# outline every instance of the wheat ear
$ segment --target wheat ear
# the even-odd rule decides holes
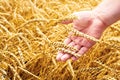
[[[80,57],[81,55],[69,50],[62,48],[57,48],[57,50],[62,51],[66,53],[70,54],[76,57]]]

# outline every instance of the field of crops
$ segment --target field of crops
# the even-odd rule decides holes
[[[56,61],[56,55],[58,51],[59,48],[67,47],[69,46],[64,45],[63,42],[72,28],[72,24],[66,25],[58,23],[62,20],[68,19],[72,19],[75,18],[68,15],[70,15],[74,12],[86,10],[91,10],[101,2],[101,0],[0,0],[0,80],[120,80],[120,22],[118,22],[112,25],[106,29],[102,36],[100,40],[97,40],[88,35],[80,33],[74,32],[75,33],[86,38],[93,40],[97,42],[87,53],[79,58],[79,60],[72,62],[74,61],[69,60],[65,62],[60,62]]]

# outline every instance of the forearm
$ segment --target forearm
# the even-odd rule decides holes
[[[96,13],[97,16],[103,21],[106,26],[108,26],[112,24],[120,19],[120,0],[103,0],[101,4],[96,7],[93,11],[95,13]]]

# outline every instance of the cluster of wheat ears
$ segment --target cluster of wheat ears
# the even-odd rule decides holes
[[[80,32],[74,29],[72,29],[72,25],[70,24],[68,25],[60,24],[61,21],[66,20],[71,20],[77,18],[74,16],[69,16],[74,12],[76,12],[82,10],[91,10],[101,2],[101,0],[0,0],[0,80],[120,80],[120,22],[117,22],[106,29],[106,30],[103,34],[100,40],[97,39],[93,37]],[[70,46],[64,45],[63,41],[71,30],[75,34],[73,35],[81,36],[96,42],[96,44],[84,55],[79,55],[75,53],[76,49]],[[60,62],[56,61],[56,55],[59,49],[70,54],[77,57],[81,57],[77,61],[73,62],[69,60],[65,62]]]

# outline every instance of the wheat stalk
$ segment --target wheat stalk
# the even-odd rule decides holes
[[[26,73],[27,73],[32,76],[39,80],[41,80],[41,78],[28,71],[22,68],[23,67],[17,67],[20,69]]]
[[[45,34],[37,27],[36,26],[36,30],[38,34],[43,36],[47,42],[48,41],[50,44],[51,42]]]
[[[89,68],[82,68],[79,70],[77,71],[80,72],[84,72],[91,71],[95,71],[96,70],[97,71],[103,68],[99,67],[91,67]]]
[[[113,43],[113,41],[119,43],[120,43],[120,38],[118,37],[112,37],[108,39],[108,41],[112,41]]]
[[[24,59],[23,54],[20,48],[21,47],[17,47],[18,49],[18,53],[19,53],[22,64],[23,66],[25,62]]]
[[[71,60],[68,60],[67,63],[71,73],[74,78],[75,76],[75,74],[73,68],[71,64]]]
[[[31,47],[28,39],[21,35],[18,36],[21,37],[28,47],[30,51],[31,50],[32,52],[32,48]]]
[[[10,36],[11,36],[11,32],[4,26],[1,24],[0,23],[0,27],[5,30],[8,34]]]
[[[110,80],[118,80],[114,78],[115,77],[109,76],[105,76],[101,79]]]
[[[15,59],[18,64],[18,65],[22,67],[22,65],[20,61],[18,59],[16,55],[11,52],[7,51],[3,51],[1,52],[6,53],[10,55]]]
[[[119,33],[120,31],[120,29],[118,27],[110,26],[110,28],[117,30]]]
[[[29,20],[26,22],[22,24],[21,25],[19,28],[25,27],[27,24],[36,22],[40,23],[38,22],[48,22],[48,20],[44,19],[33,19]]]
[[[0,68],[0,73],[4,74],[2,75],[7,75],[7,73],[4,69]]]
[[[16,77],[20,80],[22,80],[18,73],[14,68],[15,67],[13,67],[9,64],[7,64],[10,68],[16,75]],[[5,62],[5,64],[6,64],[6,63]]]
[[[113,72],[118,73],[119,71],[111,68],[108,66],[104,64],[99,61],[94,60],[94,62],[107,69]]]

